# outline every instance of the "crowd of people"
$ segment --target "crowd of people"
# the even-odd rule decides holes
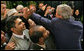
[[[38,10],[34,4],[29,5],[28,7],[24,7],[23,5],[17,5],[17,7],[15,8],[10,9],[6,8],[6,4],[2,2],[1,3],[1,50],[82,50],[81,42],[83,38],[83,25],[79,20],[79,18],[75,19],[74,15],[73,17],[74,12],[73,14],[73,9],[68,5],[67,4],[63,4],[57,5],[56,9],[53,7],[52,7],[49,5],[41,3],[39,3],[38,8]],[[79,10],[76,10],[75,15],[79,15]]]

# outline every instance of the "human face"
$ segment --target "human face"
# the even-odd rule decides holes
[[[42,26],[39,28],[39,31],[43,32],[43,36],[45,40],[49,35],[49,31],[47,30]]]
[[[43,8],[41,7],[45,4],[41,3],[39,4],[39,8]]]
[[[25,22],[24,24],[20,18],[17,18],[15,21],[15,29],[14,27],[15,31],[22,32],[24,32],[22,31],[26,29],[25,24]]]
[[[2,30],[1,32],[1,44],[2,44],[7,41],[6,40],[5,34]]]
[[[79,15],[79,10],[76,10],[75,13],[77,15]]]
[[[34,6],[30,6],[30,10],[33,10],[35,12],[36,11],[36,7]]]
[[[5,14],[4,13],[6,10],[6,5],[5,4],[1,4],[1,14]]]

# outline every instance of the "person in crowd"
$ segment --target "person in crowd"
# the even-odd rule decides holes
[[[5,32],[4,28],[5,30],[5,20],[7,11],[6,10],[6,3],[3,2],[5,1],[1,1],[1,30]]]
[[[29,8],[26,7],[22,10],[25,10],[23,12],[23,16],[20,17],[20,19],[24,22],[27,29],[29,29],[29,26],[30,28],[28,21],[30,12],[29,14],[29,9]],[[26,10],[27,12],[28,10],[27,14],[28,13],[26,16]]]
[[[8,17],[13,16],[19,13],[17,11],[14,7],[13,9],[10,9],[7,13],[7,15]]]
[[[5,19],[6,17],[6,4],[2,3],[1,4],[1,20]]]
[[[43,8],[41,7],[45,5],[43,3],[39,3],[39,9]]]
[[[83,2],[81,1],[74,1],[74,15],[73,15],[75,18],[78,17],[77,21],[80,21],[82,16],[83,16]],[[79,12],[79,15],[77,15],[79,16],[75,15],[76,10],[79,10],[76,12]]]
[[[39,9],[35,12],[38,14],[44,17],[45,12],[47,4],[45,6],[43,3],[39,3]]]
[[[17,5],[16,9],[18,13],[17,15],[19,16],[23,16],[24,6],[22,5]]]
[[[76,21],[80,21],[80,19],[81,19],[79,14],[80,14],[78,9],[77,11],[76,9],[75,14],[74,16]]]
[[[9,42],[14,42],[15,44],[15,48],[12,50],[28,50],[30,46],[31,41],[29,37],[28,30],[29,29],[26,29],[24,21],[23,23],[19,16],[11,16],[11,17],[7,22],[7,28],[10,29],[8,30],[12,32],[12,34],[11,38]],[[10,25],[10,26],[9,27],[9,25]]]
[[[11,35],[10,31],[7,30],[6,23],[8,19],[12,16],[17,15],[17,11],[14,7],[13,9],[9,9],[6,14],[6,18],[5,19],[1,21],[1,29],[5,32],[8,37],[8,42],[11,37]]]
[[[73,50],[73,49],[78,50],[82,50],[81,45],[81,41],[80,43],[81,36],[83,32],[83,26],[81,22],[79,21],[75,21],[72,17],[72,11],[71,7],[65,4],[61,4],[57,6],[56,13],[56,17],[51,20],[44,18],[38,14],[34,13],[32,15],[32,11],[31,14],[31,19],[37,23],[42,25],[43,26],[48,28],[48,30],[52,32],[52,33],[55,37],[56,50],[57,49],[61,49],[62,50],[66,49]]]
[[[16,9],[19,13],[23,13],[23,10],[24,6],[22,5],[18,5],[16,8]]]
[[[30,11],[32,9],[35,13],[36,11],[36,6],[33,4],[29,5],[29,7]]]
[[[5,50],[4,49],[7,43],[6,44],[6,39],[5,34],[1,29],[1,50]]]
[[[36,50],[46,50],[47,48],[46,43],[45,45],[45,40],[48,36],[49,35],[49,31],[47,30],[42,26],[36,25],[37,26],[33,26],[33,27],[29,29],[29,34],[30,38],[33,43],[32,47],[29,49]]]
[[[51,20],[54,16],[54,9],[56,9],[50,6],[48,6],[45,12],[44,16],[49,19]]]
[[[53,36],[52,36],[50,33],[46,39],[46,34],[44,35],[45,37],[44,36],[45,40],[45,44],[47,45],[47,50],[51,50],[54,49],[55,51],[56,48]],[[36,26],[35,22],[30,19],[29,18],[28,22],[30,26],[29,29],[35,26]],[[39,28],[39,30],[40,30],[40,29]]]
[[[15,46],[14,42],[10,42],[10,43],[7,42],[7,38],[4,32],[1,30],[1,50],[11,50],[15,48]]]

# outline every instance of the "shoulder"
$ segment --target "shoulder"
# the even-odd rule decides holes
[[[22,32],[27,36],[29,36],[29,31],[30,30],[26,29]]]
[[[13,35],[12,35],[9,41],[10,42],[16,42],[16,41],[18,38]]]
[[[22,32],[26,33],[24,32],[30,32],[28,31],[30,30],[26,29]]]
[[[54,22],[59,20],[59,18],[55,18],[57,17],[54,18],[50,21]]]
[[[83,29],[83,24],[79,21],[73,21],[72,24],[76,26],[82,27]]]

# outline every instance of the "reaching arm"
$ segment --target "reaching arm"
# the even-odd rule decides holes
[[[31,15],[31,19],[36,22],[36,23],[44,26],[49,27],[51,26],[51,20],[50,20],[39,15],[39,14],[34,13]]]

